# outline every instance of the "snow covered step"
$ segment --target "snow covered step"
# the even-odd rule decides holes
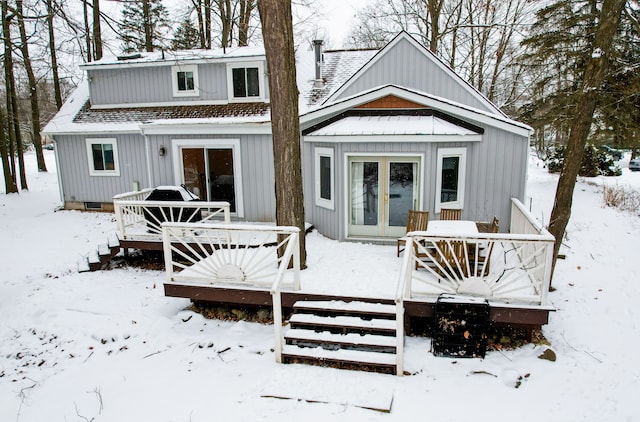
[[[344,332],[351,331],[361,331],[373,334],[394,334],[396,331],[396,321],[387,319],[374,319],[366,320],[358,317],[350,316],[338,316],[332,317],[309,314],[304,314],[294,313],[289,320],[291,328],[322,329],[334,332],[339,329]]]
[[[348,315],[377,316],[383,318],[395,318],[396,314],[396,306],[389,304],[373,303],[358,301],[353,301],[349,302],[332,300],[333,301],[298,301],[292,306],[296,312],[318,312],[339,314]]]
[[[78,261],[78,271],[79,273],[91,271],[88,259],[84,258]]]
[[[353,369],[362,369],[363,366],[377,368],[385,369],[389,372],[394,372],[396,365],[396,354],[392,353],[382,353],[341,349],[339,350],[328,350],[321,348],[309,348],[290,345],[284,345],[282,357],[287,361],[297,361],[321,363],[330,363],[353,366]]]
[[[326,349],[334,350],[340,348],[352,350],[363,350],[390,353],[395,353],[397,344],[395,336],[384,336],[368,334],[360,335],[355,333],[343,334],[337,334],[327,331],[317,332],[312,330],[302,329],[290,329],[284,337],[287,344],[311,347],[315,347],[320,346]]]

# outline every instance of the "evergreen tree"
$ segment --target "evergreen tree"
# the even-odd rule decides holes
[[[196,49],[200,47],[200,34],[198,29],[188,17],[186,17],[181,24],[175,31],[171,46],[171,50],[181,50]]]
[[[164,43],[164,34],[169,29],[168,20],[168,12],[160,0],[142,0],[140,1],[131,1],[125,3],[122,11],[122,19],[119,25],[119,37],[123,44],[123,52],[130,53],[136,51],[145,51],[150,52],[156,49],[168,47]]]
[[[523,62],[527,64],[530,76],[534,81],[529,100],[520,110],[520,118],[536,130],[535,138],[542,141],[547,140],[563,145],[568,141],[570,123],[580,94],[580,86],[588,61],[592,54],[591,47],[602,4],[602,0],[558,0],[538,10],[529,35],[522,43],[527,52],[523,56]],[[639,74],[640,64],[638,27],[630,20],[633,14],[638,15],[638,11],[628,10],[628,15],[623,15],[617,32],[613,39],[609,69],[603,82],[604,88],[596,109],[594,126],[599,129],[592,134],[593,141],[599,137],[601,142],[614,142],[622,146],[630,146],[638,136],[638,125],[632,123],[638,121],[638,107],[640,99],[640,78]],[[542,143],[539,149],[543,149],[547,146]]]

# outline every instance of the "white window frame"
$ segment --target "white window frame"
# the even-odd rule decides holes
[[[199,96],[199,90],[198,65],[177,65],[171,67],[171,76],[172,80],[173,96],[176,97]],[[178,72],[192,72],[194,81],[194,90],[179,90],[178,85],[178,81],[177,76]]]
[[[315,155],[315,203],[317,206],[332,210],[335,210],[335,171],[334,150],[330,148],[325,148],[317,147],[314,149]],[[331,199],[329,200],[321,197],[322,186],[321,173],[321,157],[328,157],[330,161],[330,185]]]
[[[263,100],[265,95],[264,70],[264,62],[256,61],[254,62],[236,62],[227,64],[227,81],[228,97],[230,102],[258,102]],[[250,97],[234,97],[233,74],[233,69],[240,69],[240,68],[244,69],[249,68],[258,68],[258,81],[259,95]]]
[[[244,205],[243,201],[244,195],[242,188],[243,184],[242,180],[241,151],[239,139],[172,139],[172,150],[174,177],[174,181],[176,185],[184,184],[184,172],[181,149],[184,148],[196,148],[231,149],[233,154],[234,186],[236,197],[236,211],[230,215],[244,218]]]
[[[120,176],[119,163],[117,145],[117,138],[85,138],[88,163],[89,175],[92,176]],[[93,155],[92,146],[97,144],[103,145],[106,144],[111,144],[113,148],[114,170],[98,170],[94,168]]]
[[[459,209],[464,209],[465,176],[466,174],[466,160],[467,148],[439,148],[437,154],[437,161],[435,199],[435,212],[440,213],[442,208]],[[457,200],[450,202],[441,202],[443,160],[450,157],[459,157],[459,167],[457,193],[458,193]]]

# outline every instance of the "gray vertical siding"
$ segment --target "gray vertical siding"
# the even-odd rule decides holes
[[[144,144],[144,138],[137,134],[122,134],[106,136],[102,135],[92,134],[87,136],[79,135],[61,135],[55,136],[57,152],[60,164],[59,170],[64,196],[64,201],[91,202],[112,202],[112,197],[117,194],[131,191],[135,180],[140,183],[141,188],[148,184],[145,164],[146,160]],[[88,158],[85,138],[97,139],[102,138],[110,139],[115,138],[117,143],[120,176],[90,176]]]
[[[238,139],[240,143],[243,203],[244,209],[244,219],[249,221],[270,222],[275,222],[275,201],[273,155],[271,135],[164,135],[160,136],[152,135],[148,137],[150,147],[152,181],[153,185],[173,185],[175,181],[173,166],[173,155],[172,142],[179,139],[200,140],[223,139]],[[158,151],[161,146],[165,147],[167,152],[165,156],[160,157]]]
[[[444,72],[434,61],[427,57],[406,39],[402,39],[394,48],[389,50],[372,65],[367,71],[351,82],[350,86],[336,99],[345,98],[382,85],[393,84],[414,89],[423,92],[449,99],[466,105],[486,111],[494,111],[465,88],[461,79],[455,77],[448,72]]]
[[[93,106],[108,105],[120,105],[124,107],[130,104],[158,103],[185,102],[228,101],[228,96],[226,63],[198,64],[199,95],[174,97],[173,92],[171,66],[139,67],[112,69],[92,69],[88,71],[88,78],[90,82],[91,102]],[[262,80],[265,98],[268,98],[268,84],[266,74]]]
[[[509,227],[510,217],[510,198],[514,197],[523,200],[526,180],[527,152],[527,138],[517,136],[499,129],[486,127],[482,141],[478,142],[435,143],[431,142],[401,143],[339,143],[303,142],[303,156],[305,172],[305,208],[308,221],[312,222],[321,233],[333,239],[344,240],[345,234],[345,216],[348,212],[348,206],[345,202],[345,189],[348,176],[345,172],[346,154],[364,155],[381,153],[390,154],[405,153],[423,156],[422,169],[424,176],[421,192],[423,207],[430,212],[430,218],[437,219],[435,212],[435,196],[437,164],[437,153],[439,148],[454,148],[461,147],[467,150],[466,161],[465,194],[463,218],[476,221],[488,221],[495,215],[500,219],[500,225],[503,231]],[[334,148],[335,178],[335,207],[333,211],[315,205],[315,168],[314,147]]]

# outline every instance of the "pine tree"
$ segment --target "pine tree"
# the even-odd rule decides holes
[[[123,52],[128,53],[136,51],[145,51],[150,52],[156,49],[168,47],[164,43],[164,34],[169,27],[168,22],[168,12],[160,0],[143,0],[139,1],[125,2],[122,12],[122,19],[119,25],[119,37],[123,44]]]
[[[536,14],[536,21],[531,28],[529,35],[522,43],[526,50],[522,58],[528,69],[530,77],[535,81],[529,101],[521,108],[519,118],[534,127],[537,139],[551,138],[555,143],[566,144],[569,134],[569,128],[580,93],[580,86],[591,52],[591,46],[598,22],[602,1],[584,0],[559,0],[539,10]],[[609,69],[603,82],[604,88],[597,106],[595,126],[601,129],[592,133],[592,140],[599,138],[601,143],[615,141],[618,145],[631,146],[638,137],[638,126],[632,122],[638,122],[638,106],[640,99],[640,78],[639,74],[640,64],[638,27],[630,21],[632,14],[638,15],[637,11],[629,10],[627,15],[622,16],[620,26],[613,39]]]
[[[179,50],[196,49],[200,47],[200,34],[198,29],[187,16],[175,31],[171,46],[171,50]]]

